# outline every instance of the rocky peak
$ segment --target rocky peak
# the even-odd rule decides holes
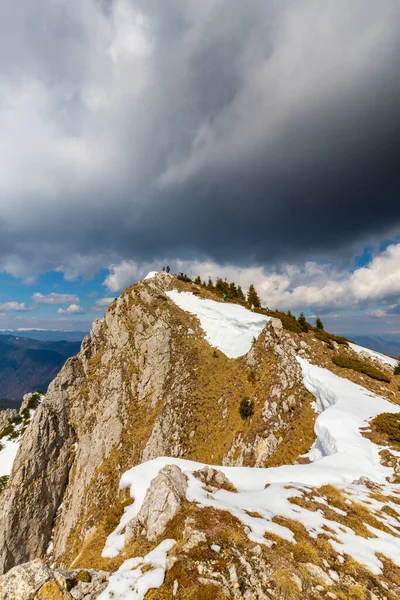
[[[229,358],[216,342],[212,347],[207,339],[221,339],[218,328],[207,331],[207,311],[198,314],[179,306],[171,293],[183,292],[192,306],[200,299],[219,301],[208,289],[178,280],[170,274],[160,273],[127,289],[110,305],[103,319],[96,320],[78,355],[68,360],[50,387],[23,438],[8,485],[0,496],[0,567],[3,572],[36,558],[55,566],[44,583],[58,581],[56,573],[83,568],[109,573],[123,568],[124,560],[135,559],[135,576],[138,580],[147,573],[140,564],[167,572],[167,588],[171,593],[184,584],[183,563],[195,584],[187,582],[193,598],[256,598],[293,597],[306,593],[311,598],[324,597],[316,587],[327,584],[320,572],[331,579],[340,562],[329,555],[336,568],[325,567],[303,528],[295,531],[306,550],[303,554],[293,550],[294,535],[288,522],[309,506],[319,515],[317,493],[309,486],[272,488],[268,502],[282,494],[280,504],[285,510],[272,522],[272,512],[254,503],[243,481],[236,476],[248,467],[258,467],[265,480],[253,498],[260,497],[270,486],[269,472],[262,468],[311,462],[305,455],[315,440],[315,399],[313,379],[305,376],[304,364],[311,362],[336,373],[329,353],[342,351],[310,335],[304,336],[284,328],[281,320],[245,312],[248,325],[257,331],[245,354]],[[242,308],[218,303],[216,315],[225,311],[229,319],[239,320]],[[102,552],[111,534],[119,549],[112,555]],[[370,394],[378,389],[354,372],[349,378],[367,386]],[[252,411],[243,417],[239,409],[244,399]],[[338,510],[345,512],[345,500],[337,500]],[[132,481],[149,481],[139,489]],[[66,598],[73,593],[59,586]],[[256,528],[264,527],[261,542]],[[275,540],[283,534],[286,546]],[[286,571],[292,568],[294,574],[289,580]],[[319,492],[324,500],[332,492]],[[157,460],[167,461],[160,469]],[[387,385],[385,393],[395,392]],[[325,518],[336,518],[330,511]],[[272,595],[281,588],[283,595]]]

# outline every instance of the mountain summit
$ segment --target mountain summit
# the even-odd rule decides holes
[[[400,408],[399,376],[394,375],[395,361],[313,328],[303,332],[293,317],[277,313],[253,312],[239,304],[225,302],[212,290],[166,273],[151,273],[146,279],[128,288],[109,307],[104,318],[95,321],[77,356],[69,358],[52,383],[24,432],[8,483],[0,495],[0,589],[0,599],[154,600],[293,599],[376,599],[400,597],[400,445],[388,423],[398,428]]]

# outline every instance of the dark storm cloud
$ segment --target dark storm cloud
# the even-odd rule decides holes
[[[27,1],[6,5],[0,27],[0,153],[1,265],[17,276],[57,267],[84,273],[126,258],[147,261],[157,257],[203,258],[247,264],[315,258],[349,257],[358,245],[398,233],[400,223],[398,158],[400,154],[400,7],[397,1],[328,1],[323,6],[316,0],[254,2],[175,0],[60,2],[56,6],[45,0],[33,4]]]

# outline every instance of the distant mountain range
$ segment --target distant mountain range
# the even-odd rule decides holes
[[[396,334],[383,334],[379,336],[369,335],[345,334],[346,338],[347,337],[359,345],[387,355],[396,358],[400,357],[400,335]]]
[[[71,331],[57,330],[35,329],[22,329],[16,330],[11,329],[7,330],[0,330],[0,336],[8,336],[21,337],[45,341],[60,341],[81,342],[84,336],[88,334],[88,331]]]
[[[63,365],[68,357],[76,354],[80,348],[80,341],[42,341],[14,335],[4,335],[0,336],[0,399],[21,400],[24,393],[38,389],[46,390],[48,385]],[[3,406],[5,401],[1,400]]]

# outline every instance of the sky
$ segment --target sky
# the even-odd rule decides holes
[[[253,282],[266,305],[322,317],[327,328],[337,332],[372,333],[400,333],[400,68],[400,5],[398,0],[325,0],[201,0],[21,0],[3,5],[0,26],[0,328],[87,329],[121,290],[150,271],[169,263],[174,272],[227,277],[246,287]]]

